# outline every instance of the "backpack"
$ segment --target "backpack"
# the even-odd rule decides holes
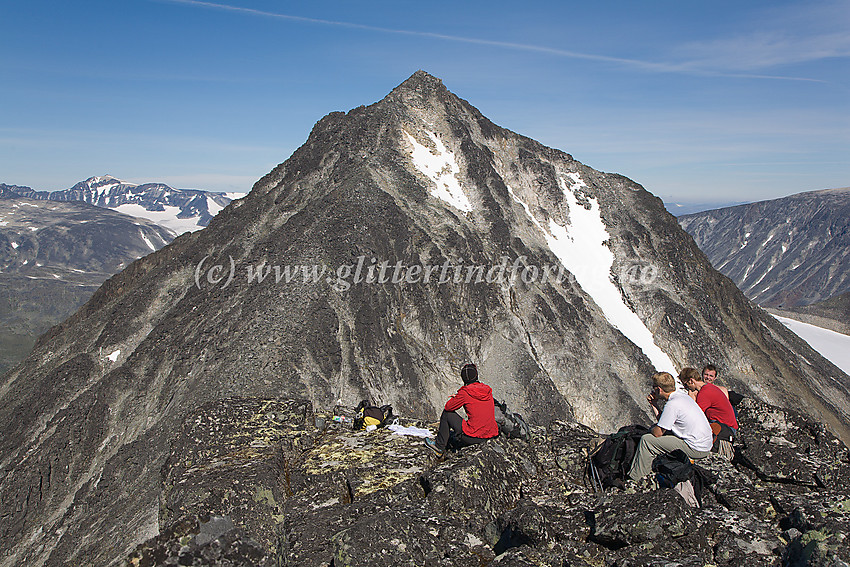
[[[590,452],[588,463],[588,472],[595,490],[604,491],[604,489],[612,486],[623,488],[626,477],[634,459],[640,439],[645,434],[651,431],[641,424],[621,427],[616,433],[612,434]]]
[[[694,466],[691,462],[690,458],[680,448],[669,453],[659,455],[652,461],[652,471],[658,473],[656,477],[660,486],[666,488],[672,488],[681,482],[690,481],[694,474]]]
[[[508,408],[505,402],[500,402],[494,398],[494,404],[495,420],[499,428],[499,434],[509,438],[517,438],[526,441],[531,441],[531,429],[525,420],[519,413],[511,412]]]
[[[353,425],[354,430],[364,430],[370,426],[381,427],[392,422],[394,418],[391,405],[377,406],[373,405],[367,400],[362,400],[356,409]]]
[[[652,470],[657,473],[656,478],[660,487],[676,489],[679,484],[685,482],[691,483],[696,502],[696,507],[701,507],[703,492],[716,481],[716,476],[709,471],[697,465],[691,463],[691,459],[682,450],[678,449],[668,454],[662,454],[653,459]]]

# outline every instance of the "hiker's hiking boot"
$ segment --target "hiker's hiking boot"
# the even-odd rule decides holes
[[[435,456],[439,459],[443,458],[445,451],[441,451],[441,450],[437,448],[435,439],[430,438],[425,438],[424,441],[425,445],[432,451]]]

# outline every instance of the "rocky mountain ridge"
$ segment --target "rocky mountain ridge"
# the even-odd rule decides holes
[[[782,198],[681,216],[678,221],[693,237],[715,267],[733,280],[748,297],[760,305],[775,308],[790,308],[808,305],[850,291],[850,187],[802,193]]]
[[[495,125],[425,72],[418,72],[377,103],[322,118],[296,153],[256,183],[248,197],[230,204],[202,231],[186,234],[109,279],[77,313],[42,338],[30,357],[4,376],[0,388],[0,491],[9,497],[0,504],[1,564],[117,563],[138,544],[156,536],[188,504],[205,500],[204,479],[217,468],[171,458],[175,433],[203,408],[227,398],[302,399],[321,409],[370,399],[391,404],[402,415],[435,420],[447,397],[456,391],[459,365],[475,360],[485,380],[534,424],[578,423],[604,433],[647,418],[645,397],[652,372],[715,362],[726,384],[754,399],[800,410],[850,440],[850,379],[741,294],[728,278],[718,273],[658,199],[626,177],[598,172],[563,153]],[[179,485],[194,486],[190,496],[163,497],[163,471]],[[315,509],[333,498],[305,487],[302,505]],[[328,535],[320,532],[300,539],[308,550]],[[215,421],[197,435],[217,432]],[[414,534],[428,524],[411,520]],[[256,475],[278,474],[266,465]],[[399,515],[387,509],[382,522]]]
[[[28,187],[0,184],[0,189],[31,199],[57,201],[79,201],[100,207],[112,209],[122,213],[151,220],[171,230],[175,236],[188,231],[198,230],[209,224],[211,218],[227,205],[232,199],[224,194],[200,190],[176,189],[162,183],[152,183],[136,184],[125,182],[108,175],[92,177],[76,184],[69,189],[51,192],[34,190]]]

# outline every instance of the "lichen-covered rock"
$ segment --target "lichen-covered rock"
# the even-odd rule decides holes
[[[390,567],[401,565],[422,565],[430,567],[478,567],[495,559],[493,549],[479,535],[465,528],[459,521],[441,516],[424,514],[400,514],[396,509],[362,517],[350,527],[333,536],[334,553],[333,560],[334,567],[353,567],[357,566]]]
[[[783,557],[783,565],[790,567],[805,566],[820,567],[845,566],[850,565],[850,544],[847,540],[847,533],[832,533],[819,530],[810,530],[803,534],[797,535],[789,544]]]
[[[712,482],[703,492],[703,506],[718,506],[724,509],[746,512],[759,519],[768,521],[776,519],[776,511],[771,502],[771,495],[775,490],[771,482],[763,481],[750,470],[742,466],[738,466],[716,454],[712,454],[707,458],[699,461],[698,465],[707,471],[711,477]]]
[[[737,407],[740,430],[740,436],[736,458],[740,463],[753,469],[760,478],[814,487],[840,487],[850,475],[850,454],[847,447],[821,424],[793,411],[778,408],[747,398]]]
[[[592,510],[590,519],[591,527],[590,539],[610,549],[619,549],[631,546],[647,551],[667,549],[677,555],[675,551],[679,549],[678,539],[696,530],[698,525],[692,510],[676,492],[668,489],[648,493],[628,494],[618,494],[602,502],[596,509]]]
[[[682,542],[686,548],[696,540],[699,547],[707,552],[710,562],[719,565],[774,565],[778,563],[783,546],[774,523],[766,522],[744,512],[724,510],[719,507],[702,511],[697,517],[699,524],[698,532],[690,535],[687,542]]]
[[[597,441],[601,442],[602,438],[595,432],[589,428],[580,424],[562,421],[554,421],[549,427],[547,438],[549,448],[553,457],[543,463],[544,469],[549,470],[555,465],[561,472],[566,482],[577,487],[585,486],[588,453]]]
[[[702,492],[702,507],[692,509],[673,489],[651,489],[651,482],[628,483],[626,489],[594,493],[584,473],[588,450],[599,440],[596,432],[577,424],[556,421],[546,428],[535,428],[532,441],[499,438],[435,459],[419,437],[397,435],[388,430],[355,431],[297,400],[229,399],[205,405],[187,417],[162,472],[160,533],[137,548],[127,561],[132,566],[189,565],[216,567],[239,565],[319,567],[421,565],[434,567],[495,565],[513,567],[689,566],[849,565],[850,493],[841,484],[829,487],[767,472],[775,464],[754,464],[739,455],[757,455],[751,448],[782,419],[784,439],[810,439],[817,428],[804,419],[786,418],[768,406],[748,402],[742,418],[749,428],[733,462],[714,454],[698,462],[710,484]],[[806,461],[794,474],[840,469],[843,446],[831,451],[810,442],[807,453],[786,445],[783,459]],[[831,438],[823,436],[821,442],[832,448]],[[829,454],[840,460],[837,465],[828,462]]]
[[[213,566],[246,567],[277,567],[278,563],[276,556],[260,545],[246,536],[242,530],[236,528],[229,517],[208,517],[202,520],[192,516],[187,516],[173,523],[158,536],[140,546],[128,559],[128,565],[135,567],[149,567],[157,565]]]
[[[784,557],[786,565],[835,565],[850,565],[850,501],[849,490],[845,490],[843,494],[823,494],[817,493],[795,494],[777,494],[773,500],[779,514],[779,526],[783,529],[782,536],[789,541]]]
[[[516,507],[508,511],[499,518],[499,528],[502,535],[511,546],[528,545],[534,547],[545,547],[557,542],[585,542],[592,534],[592,515],[587,511],[593,509],[597,496],[583,495],[580,500],[564,500],[560,506],[538,504],[531,499],[525,498],[519,501]]]
[[[593,554],[586,552],[566,549],[557,544],[544,548],[534,548],[526,546],[511,548],[500,555],[490,564],[495,567],[598,567],[606,565],[613,565],[613,559],[609,557],[607,550]]]
[[[277,563],[283,509],[280,504],[289,496],[289,463],[306,448],[312,445],[313,409],[309,402],[296,400],[244,399],[226,399],[207,404],[187,416],[179,433],[173,441],[171,453],[162,469],[163,486],[160,498],[160,535],[139,547],[133,556],[139,565],[166,565],[173,559],[184,565],[272,565]]]
[[[463,458],[453,458],[439,464],[424,475],[421,481],[431,508],[447,516],[459,519],[469,526],[482,526],[495,519],[502,511],[514,507],[521,497],[523,480],[538,474],[537,464],[527,458],[514,440],[496,439],[463,449]]]
[[[163,469],[164,488],[161,499],[160,525],[167,525],[176,517],[191,515],[202,517],[218,514],[231,518],[234,523],[241,526],[270,554],[276,553],[279,536],[277,526],[283,519],[281,503],[288,497],[287,470],[293,456],[305,448],[300,442],[313,443],[307,432],[312,429],[313,409],[309,402],[293,400],[229,399],[208,404],[188,416]]]

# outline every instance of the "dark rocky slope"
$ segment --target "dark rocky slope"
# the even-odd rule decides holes
[[[160,499],[174,432],[201,406],[229,397],[299,398],[321,409],[369,398],[391,404],[404,415],[435,419],[447,396],[456,391],[459,364],[475,360],[487,382],[537,425],[577,421],[602,432],[646,418],[645,391],[652,371],[715,361],[727,385],[763,401],[806,412],[850,440],[850,379],[746,298],[712,266],[657,198],[623,176],[600,173],[557,151],[496,126],[430,76],[420,71],[376,104],[324,117],[292,157],[258,182],[247,197],[228,206],[202,231],[182,236],[108,280],[79,312],[43,337],[29,358],[6,375],[0,387],[0,468],[2,565],[110,564],[159,532],[160,520],[174,517]],[[540,268],[570,264],[563,282],[526,278],[423,283],[412,266],[497,266],[504,258]],[[373,266],[407,266],[409,281],[354,282],[358,261],[366,277]],[[310,282],[285,277],[286,266],[331,270]],[[281,280],[247,278],[263,264],[281,267]],[[429,526],[418,516],[409,516],[404,529],[415,531]],[[186,465],[185,484],[206,472]],[[328,522],[343,522],[331,508]]]
[[[690,233],[715,267],[733,280],[748,297],[762,306],[776,308],[791,308],[808,305],[850,291],[850,187],[796,194],[783,198],[686,215],[679,218],[681,226]]]

